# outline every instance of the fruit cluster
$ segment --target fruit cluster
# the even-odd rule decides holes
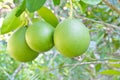
[[[8,45],[7,47],[8,51],[11,56],[12,57],[17,60],[21,62],[27,62],[32,60],[36,58],[39,54],[39,53],[48,51],[49,50],[55,45],[55,47],[59,52],[65,56],[70,57],[70,58],[79,56],[84,53],[87,49],[89,45],[90,41],[90,37],[88,29],[77,19],[67,19],[58,24],[56,28],[53,27],[53,26],[46,22],[42,20],[35,22],[28,27],[21,27],[19,28],[13,33],[8,41]]]

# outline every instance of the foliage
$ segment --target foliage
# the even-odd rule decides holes
[[[120,80],[119,73],[120,75],[120,69],[119,71],[120,65],[119,60],[120,54],[120,31],[119,14],[120,16],[119,10],[120,6],[119,4],[119,0],[49,0],[35,0],[37,1],[31,0],[0,0],[0,24],[2,31],[7,33],[0,35],[0,80],[106,80]],[[63,56],[57,52],[55,48],[54,48],[50,51],[39,55],[36,59],[30,62],[25,63],[21,63],[14,60],[9,56],[7,50],[6,51],[7,41],[13,30],[14,30],[19,26],[26,25],[28,25],[38,20],[43,19],[54,26],[55,26],[61,21],[64,19],[69,17],[69,15],[71,15],[76,18],[80,19],[89,29],[91,36],[91,41],[89,49],[85,52],[82,56],[74,58],[68,58]],[[17,11],[14,11],[17,13],[11,14],[13,18],[9,17],[11,18],[6,22],[4,22],[8,19],[6,17],[8,13],[12,13],[10,12],[16,8],[17,6]],[[19,18],[19,16],[21,20],[21,24],[17,22],[15,18]],[[2,29],[5,25],[9,25],[12,26],[7,28]],[[113,6],[109,6],[110,3]],[[40,2],[42,3],[36,3],[38,2],[36,1]],[[22,67],[18,67],[22,65]],[[72,15],[71,13],[72,10]]]

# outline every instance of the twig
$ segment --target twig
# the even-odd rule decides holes
[[[109,0],[103,0],[103,2],[113,10],[119,14],[120,16],[120,10],[114,6],[109,2],[107,1]]]
[[[110,27],[115,28],[119,30],[120,30],[120,27],[117,26],[112,24],[106,23],[102,21],[98,21],[88,18],[81,16],[76,16],[84,20],[86,20],[98,23],[105,25],[109,27],[112,26]]]
[[[52,51],[54,55],[53,56],[49,61],[48,66],[52,66],[51,65],[56,57],[57,57],[57,52],[56,54],[54,50]]]
[[[24,64],[25,63],[21,63],[17,69],[16,69],[12,75],[11,80],[14,80],[16,75],[18,74],[16,73],[20,73],[18,72],[23,68]]]
[[[70,14],[69,14],[72,19],[73,16],[73,7],[72,0],[68,0],[70,1]]]
[[[78,64],[77,62],[77,66],[84,65],[97,64],[120,64],[120,62],[115,62],[103,61],[96,61],[94,62],[81,62]],[[62,67],[65,67],[74,66],[76,64],[68,64],[66,65]]]
[[[51,71],[61,68],[69,67],[73,66],[77,67],[76,66],[86,65],[95,64],[120,64],[120,60],[119,62],[115,62],[103,61],[95,61],[93,62],[81,62],[74,64],[67,64],[60,67],[54,68],[49,69],[49,71]]]

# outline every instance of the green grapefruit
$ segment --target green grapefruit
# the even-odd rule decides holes
[[[28,28],[26,32],[26,39],[27,43],[31,49],[32,49],[38,52],[44,52],[50,50],[53,46],[54,45],[53,42],[53,36],[54,30],[53,26],[52,26],[48,23],[44,21],[40,20],[40,21],[34,23],[30,26]]]
[[[90,37],[88,29],[85,27],[86,26],[79,21],[81,20],[75,19],[67,19],[63,21],[59,24],[58,25],[55,30],[54,35],[54,43],[56,48],[59,52],[65,56],[69,57],[73,58],[71,57],[75,57],[79,56],[84,53],[87,49],[89,45],[90,41]]]
[[[11,36],[8,41],[7,48],[8,52],[13,59],[14,57],[14,59],[19,61],[22,62],[26,62],[31,61],[37,57],[38,55],[38,53],[29,48],[26,42],[25,37],[25,33],[27,28],[26,27],[22,27],[18,29],[11,35]]]

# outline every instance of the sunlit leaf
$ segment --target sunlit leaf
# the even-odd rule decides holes
[[[109,75],[120,75],[120,71],[116,70],[104,70],[100,72],[100,74]]]
[[[44,71],[48,71],[50,69],[46,66],[38,66],[39,69]]]
[[[120,64],[110,64],[110,66],[120,68]]]
[[[15,15],[17,10],[19,9],[17,8],[14,9],[9,13],[8,14],[5,18],[3,22],[1,30],[1,34],[4,34],[9,32],[15,29],[20,26],[21,22],[20,21],[20,17],[16,17]]]
[[[46,21],[55,27],[56,27],[59,22],[58,21],[57,17],[53,14],[51,10],[50,11],[47,7],[43,7],[38,10],[38,14]]]
[[[40,21],[42,19],[38,18],[33,18],[32,21],[33,23],[36,22]]]
[[[103,0],[82,0],[83,2],[87,4],[94,5],[98,4]]]

